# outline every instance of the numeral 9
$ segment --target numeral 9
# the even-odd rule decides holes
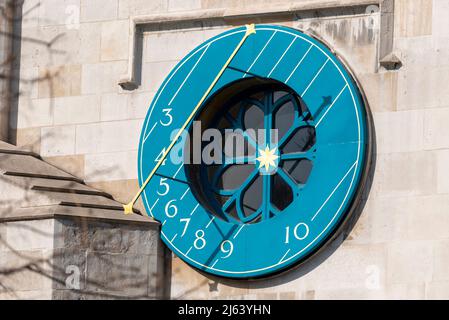
[[[224,259],[229,257],[233,252],[234,248],[233,244],[230,240],[226,240],[221,243],[220,248],[221,251],[226,254],[226,255],[222,257]],[[225,245],[227,245],[228,249],[226,249]]]

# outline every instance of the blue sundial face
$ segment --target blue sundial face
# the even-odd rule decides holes
[[[304,260],[323,246],[348,214],[358,191],[366,160],[367,127],[365,107],[359,91],[345,67],[322,43],[294,29],[269,25],[256,25],[256,33],[247,38],[234,57],[232,54],[245,35],[246,28],[233,29],[206,41],[186,56],[170,73],[156,94],[147,114],[140,139],[138,166],[139,184],[143,184],[167,150],[167,156],[150,180],[143,193],[143,201],[148,214],[161,222],[161,238],[172,251],[187,263],[200,270],[216,275],[234,278],[248,278],[261,277],[284,270]],[[193,112],[230,57],[231,61],[198,110]],[[172,147],[173,138],[187,121],[186,131]],[[209,132],[211,128],[220,134],[221,143],[212,145],[218,138]],[[241,148],[227,145],[229,141],[240,141]]]

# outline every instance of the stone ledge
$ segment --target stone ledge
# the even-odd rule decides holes
[[[332,8],[347,8],[372,5],[380,5],[391,0],[307,0],[300,3],[290,3],[278,5],[274,5],[262,8],[258,7],[250,8],[245,8],[240,10],[232,9],[206,9],[202,10],[174,12],[130,17],[130,21],[129,34],[130,38],[129,45],[129,52],[128,69],[127,74],[121,77],[118,83],[124,90],[135,90],[139,85],[136,80],[135,68],[138,33],[138,27],[146,25],[150,25],[164,23],[178,23],[219,19],[225,21],[227,20],[247,18],[256,18],[269,15],[283,15],[288,14],[293,15],[297,12],[315,10],[320,10]]]
[[[138,224],[151,225],[155,227],[159,227],[160,223],[149,217],[143,216],[136,214],[126,215],[122,213],[122,211],[103,209],[98,209],[79,207],[74,207],[58,205],[53,205],[51,206],[46,206],[26,208],[21,208],[13,209],[7,213],[7,216],[0,216],[0,223],[16,221],[42,220],[45,219],[68,218],[72,218],[74,219],[79,218],[107,222],[112,222],[128,224]]]

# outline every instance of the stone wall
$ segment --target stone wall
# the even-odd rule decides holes
[[[169,294],[167,267],[164,248],[158,238],[159,232],[157,224],[153,222],[136,224],[94,220],[82,218],[70,218],[58,217],[53,219],[14,221],[0,224],[0,299],[121,299],[126,298],[143,299],[166,298]]]
[[[231,27],[249,22],[270,22],[301,28],[318,35],[333,47],[353,70],[367,96],[375,127],[375,168],[358,220],[353,228],[331,245],[325,253],[302,268],[269,280],[245,283],[204,277],[174,257],[172,264],[171,297],[176,298],[282,298],[309,299],[332,298],[449,298],[449,214],[449,170],[447,164],[449,160],[449,110],[447,85],[449,72],[449,3],[445,0],[394,0],[394,32],[388,40],[377,28],[372,28],[372,21],[380,21],[380,14],[368,15],[353,6],[344,6],[339,9],[304,10],[292,14],[252,15],[246,13],[272,9],[277,12],[285,6],[294,3],[309,8],[320,3],[340,5],[358,1],[340,0],[287,1],[157,0],[150,1],[134,0],[27,0],[22,11],[30,13],[23,17],[20,74],[24,79],[42,80],[21,82],[21,94],[15,111],[14,132],[17,144],[31,148],[56,165],[85,179],[88,183],[111,193],[119,200],[127,201],[136,189],[136,160],[138,140],[141,124],[152,96],[168,72],[185,53],[209,37]],[[131,17],[150,14],[173,15],[187,11],[194,13],[204,9],[234,9],[234,18],[151,24],[143,27],[142,57],[136,62],[141,75],[140,84],[136,90],[124,90],[117,84],[128,71],[130,34],[129,21]],[[392,39],[393,51],[402,61],[402,67],[396,70],[385,70],[379,66],[379,46]],[[38,39],[46,43],[37,44],[29,39]],[[368,1],[359,0],[366,7]]]

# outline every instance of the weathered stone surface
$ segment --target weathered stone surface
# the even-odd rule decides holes
[[[80,15],[80,22],[87,22],[102,21],[113,20],[117,18],[118,10],[118,0],[98,0],[94,1],[86,0],[81,0]]]
[[[98,123],[94,124],[78,125],[76,129],[76,153],[80,154],[87,153],[93,153],[116,152],[128,150],[136,150],[139,138],[142,121],[140,120],[131,120],[127,121],[119,121]]]
[[[2,285],[0,289],[0,293],[4,294],[7,293],[15,294],[28,291],[43,291],[50,290],[52,285],[51,274],[51,250],[24,250],[15,252],[11,251],[0,252],[0,281]]]
[[[374,114],[374,121],[376,128],[376,132],[377,150],[378,154],[419,151],[423,149],[424,112],[420,110],[413,110],[415,111],[395,112],[383,112]]]
[[[58,98],[54,99],[54,125],[62,125],[82,123],[98,122],[100,119],[100,100],[98,96],[92,95],[87,96],[79,96],[62,98]]]
[[[75,125],[70,125],[68,126],[46,127],[42,128],[41,133],[41,153],[44,157],[53,156],[70,155],[75,153]]]
[[[436,167],[437,161],[436,157],[434,153],[421,151],[422,152],[400,153],[395,153],[382,155],[378,155],[376,165],[376,172],[374,177],[373,184],[369,197],[392,197],[426,195],[435,194],[437,187],[437,171]]]
[[[388,247],[388,256],[387,277],[388,283],[417,283],[428,282],[432,280],[433,264],[433,243],[430,241],[405,241],[398,243],[391,243]]]
[[[41,133],[41,132],[40,128],[25,128],[23,129],[17,129],[16,134],[15,141],[17,146],[19,146],[24,149],[34,152],[38,154],[40,153]]]
[[[168,4],[168,0],[156,0],[149,2],[145,0],[119,0],[119,18],[127,18],[131,16],[149,14],[157,12],[162,12],[167,11]]]
[[[85,162],[84,155],[68,155],[64,156],[58,156],[44,157],[44,160],[49,163],[83,180],[85,176],[84,171],[84,164]]]
[[[53,248],[54,226],[54,221],[50,219],[44,220],[37,220],[25,223],[17,222],[11,222],[7,224],[8,231],[5,240],[10,250],[18,251],[41,250],[49,250]]]
[[[136,167],[137,159],[137,151],[130,151],[128,152],[119,152],[88,155],[85,156],[85,165],[86,181],[90,182],[93,181],[101,181],[122,180],[137,179],[137,171]]]
[[[39,82],[39,98],[49,98],[67,96],[76,96],[81,94],[81,65],[67,65],[62,67],[40,68],[39,73],[39,78],[46,79]]]
[[[397,20],[396,25],[399,36],[408,37],[414,37],[428,35],[432,33],[432,22],[433,4],[433,0],[395,0],[395,8]]]
[[[131,226],[125,226],[108,223],[91,222],[83,221],[77,222],[70,220],[59,220],[57,227],[57,240],[55,243],[55,248],[73,248],[84,249],[99,253],[106,253],[123,254],[128,253],[132,254],[163,255],[163,249],[161,245],[156,231],[147,227]]]
[[[102,23],[101,36],[101,61],[107,61],[122,60],[127,59],[128,55],[128,37],[129,33],[123,31],[129,28],[129,20],[120,20],[116,21],[111,21]]]

